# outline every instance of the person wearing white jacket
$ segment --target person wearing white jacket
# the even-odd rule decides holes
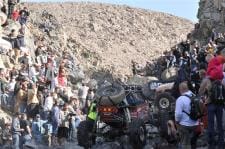
[[[51,111],[54,104],[53,93],[49,93],[47,97],[44,101],[44,107],[43,105],[44,113],[43,119],[47,120],[48,116],[49,118],[50,111]]]

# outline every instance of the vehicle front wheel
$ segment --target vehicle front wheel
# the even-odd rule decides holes
[[[95,137],[92,133],[93,131],[94,121],[90,120],[85,120],[87,121],[82,121],[79,125],[77,132],[77,136],[78,144],[79,145],[85,148],[86,149],[90,148],[95,142]]]
[[[143,121],[139,119],[135,119],[137,120],[134,120],[130,123],[129,128],[129,132],[130,136],[129,134],[130,139],[129,137],[130,142],[134,149],[140,149],[144,148],[145,144],[146,146],[147,134],[146,127]]]
[[[162,93],[157,96],[155,102],[155,104],[158,109],[158,110],[162,111],[160,110],[167,110],[165,111],[170,110],[172,109],[172,103],[176,101],[175,100],[174,97],[170,95],[171,94],[164,92],[166,93]]]

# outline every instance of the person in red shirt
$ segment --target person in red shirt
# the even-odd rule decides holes
[[[225,58],[223,56],[219,55],[213,58],[209,61],[207,70],[207,74],[211,79],[216,80],[222,80],[224,76],[223,75],[223,65],[225,62]]]
[[[19,16],[19,11],[16,7],[12,13],[12,20],[17,21],[18,21],[18,19],[20,15]]]

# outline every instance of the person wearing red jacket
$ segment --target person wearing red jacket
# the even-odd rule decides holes
[[[210,60],[209,61],[207,71],[207,75],[211,78],[209,79],[216,80],[222,80],[223,78],[223,65],[225,62],[225,57],[219,55],[215,57]]]
[[[223,123],[222,119],[223,117],[223,112],[224,104],[219,104],[212,101],[216,98],[211,96],[212,92],[218,91],[216,90],[212,90],[216,87],[214,86],[213,88],[213,82],[219,80],[217,81],[222,81],[224,76],[223,73],[223,65],[225,62],[225,57],[221,56],[222,55],[217,55],[217,56],[210,59],[208,63],[207,74],[208,78],[205,79],[205,83],[201,85],[203,89],[204,88],[205,88],[202,93],[204,93],[206,90],[208,95],[207,99],[208,98],[207,106],[208,118],[208,145],[209,143],[208,149],[215,149],[216,145],[218,146],[218,149],[224,149],[224,142]],[[215,126],[214,124],[215,118],[216,116],[217,124],[218,140],[216,141],[214,136],[215,134]],[[223,94],[222,97],[224,98]]]
[[[11,15],[12,20],[17,21],[20,15],[19,14],[19,10],[15,8],[13,12],[12,13],[12,17]]]

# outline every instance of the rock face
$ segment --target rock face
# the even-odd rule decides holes
[[[51,30],[55,30],[57,27],[57,31],[50,31],[51,37],[54,38],[59,38],[55,44],[59,44],[57,48],[61,46],[66,49],[70,49],[72,53],[78,60],[83,67],[91,76],[97,72],[103,72],[103,74],[112,74],[118,77],[128,77],[132,75],[131,66],[131,61],[133,60],[139,63],[145,63],[145,62],[156,58],[162,54],[162,51],[169,50],[170,47],[182,40],[186,39],[186,35],[193,29],[193,22],[167,14],[163,13],[131,8],[127,6],[123,6],[89,3],[37,3],[28,3],[28,7],[32,12],[32,23],[38,26],[44,23],[40,16],[42,15],[45,10],[55,18],[55,22],[51,26]]]
[[[195,35],[202,38],[204,41],[210,35],[213,28],[217,29],[215,30],[217,31],[224,32],[225,30],[225,0],[200,0],[199,4],[199,8],[197,18],[198,16],[200,28],[196,31]]]

